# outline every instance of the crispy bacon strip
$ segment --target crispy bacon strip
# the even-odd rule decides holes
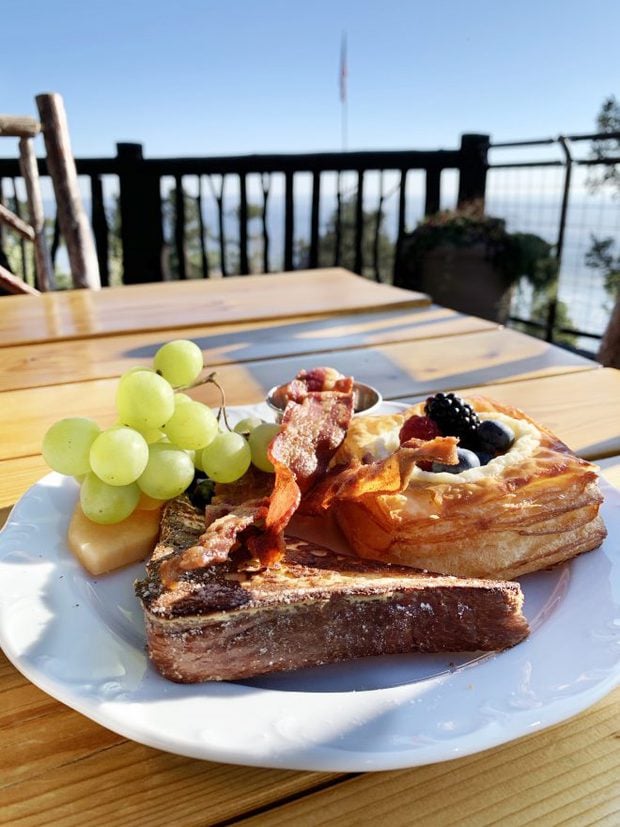
[[[346,377],[335,369],[327,367],[317,367],[309,371],[301,370],[293,380],[282,388],[282,395],[291,401],[300,402],[310,393],[337,392],[347,394],[352,392],[354,382],[353,377]]]
[[[283,430],[275,438],[270,448],[270,458],[276,469],[284,466],[291,469],[302,495],[325,473],[330,461],[346,435],[353,411],[353,403],[352,394],[344,394],[332,392],[322,393],[312,392],[305,397],[302,403],[289,403],[283,416],[282,422]]]
[[[163,587],[169,588],[178,580],[182,573],[225,562],[233,550],[243,544],[243,533],[265,520],[268,510],[268,500],[264,498],[235,505],[220,504],[206,507],[206,530],[196,545],[186,549],[181,553],[162,561],[159,572]]]
[[[318,514],[328,509],[335,500],[348,500],[359,499],[369,494],[392,494],[402,492],[409,483],[415,465],[421,462],[435,461],[450,465],[458,463],[457,448],[458,440],[453,437],[438,437],[431,440],[410,439],[395,452],[385,459],[366,464],[356,464],[334,472],[317,485],[303,504],[303,514]]]
[[[331,459],[344,439],[353,412],[353,394],[329,391],[307,393],[301,403],[290,402],[285,411],[280,432],[274,439],[268,453],[275,469],[273,487],[269,495],[245,500],[247,496],[261,491],[265,478],[255,474],[238,484],[223,487],[205,513],[206,528],[197,545],[163,561],[160,568],[160,579],[167,589],[185,572],[223,563],[234,553],[240,553],[239,568],[273,565],[281,558],[285,550],[283,532],[299,505],[303,494],[325,473]]]

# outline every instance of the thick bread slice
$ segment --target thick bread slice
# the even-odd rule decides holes
[[[500,650],[518,643],[529,633],[527,622],[521,611],[523,599],[519,584],[431,575],[400,567],[378,564],[347,557],[308,542],[289,538],[285,556],[279,565],[256,573],[238,572],[231,561],[186,574],[170,589],[164,589],[158,576],[159,562],[194,544],[204,529],[203,516],[183,496],[165,506],[160,541],[147,567],[147,578],[136,583],[136,592],[144,607],[149,655],[161,675],[178,682],[230,680],[373,655],[413,652]]]

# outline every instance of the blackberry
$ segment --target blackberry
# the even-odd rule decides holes
[[[425,414],[435,422],[444,436],[454,436],[459,437],[461,448],[475,448],[477,444],[477,432],[480,422],[477,415],[471,406],[453,393],[438,393],[428,399],[425,406]]]

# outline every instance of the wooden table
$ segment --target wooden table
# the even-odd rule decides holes
[[[269,387],[302,367],[328,363],[380,387],[386,399],[412,400],[442,389],[480,390],[524,408],[552,428],[583,457],[599,460],[612,483],[620,486],[620,373],[494,324],[431,305],[424,296],[365,281],[340,269],[272,276],[178,283],[0,299],[0,515],[3,519],[25,489],[48,471],[39,454],[40,438],[51,423],[65,414],[90,414],[103,424],[113,421],[113,390],[117,376],[129,366],[148,362],[160,342],[187,336],[200,343],[208,366],[216,369],[231,404],[259,402]],[[301,772],[231,766],[175,756],[131,742],[60,704],[28,682],[0,652],[0,824],[114,825],[345,824],[433,825],[620,824],[620,689],[570,721],[481,753],[437,765],[380,773]],[[200,398],[216,403],[208,388],[201,389]]]

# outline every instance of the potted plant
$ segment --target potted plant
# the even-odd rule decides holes
[[[396,270],[395,285],[428,293],[436,303],[467,313],[503,323],[508,318],[514,285],[524,276],[537,293],[541,293],[557,279],[557,262],[551,254],[551,245],[536,235],[525,233],[508,233],[503,219],[486,215],[481,203],[475,202],[455,210],[442,211],[425,218],[412,233],[406,235],[402,242]]]

